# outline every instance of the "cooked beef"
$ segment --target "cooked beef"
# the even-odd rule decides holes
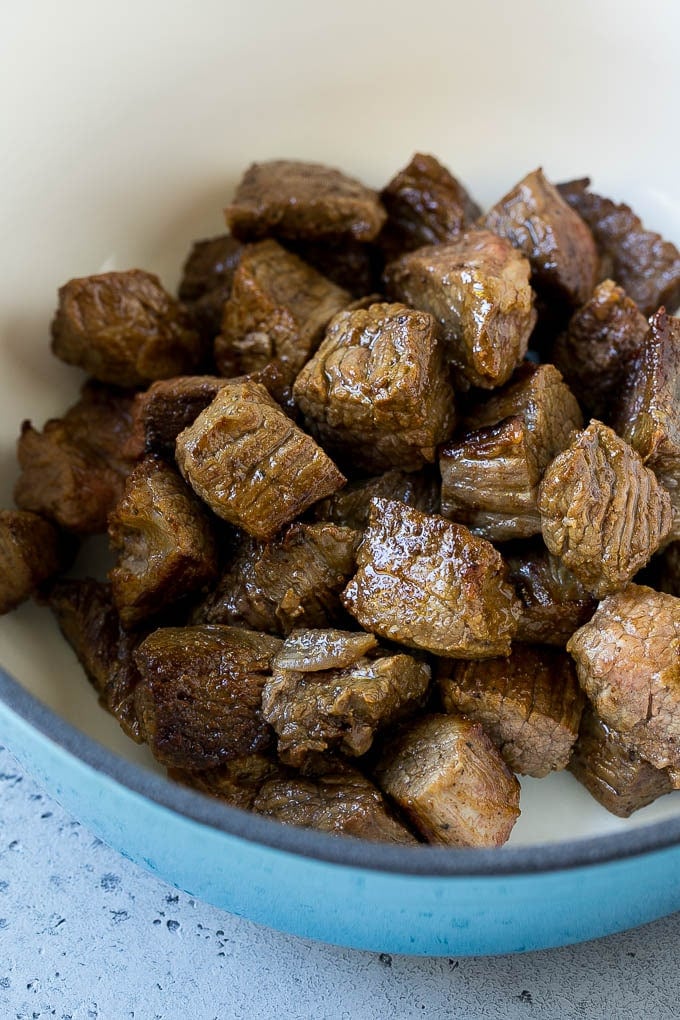
[[[618,204],[589,191],[590,180],[586,178],[559,185],[559,190],[563,197],[578,213],[588,225],[594,237],[601,259],[601,278],[610,277],[622,286],[644,315],[652,315],[662,304],[674,310],[680,301],[680,253],[676,247],[656,233],[645,230],[639,217],[626,204]]]
[[[454,422],[454,400],[444,363],[443,348],[436,335],[436,323],[429,314],[412,310],[401,304],[379,303],[364,309],[341,312],[332,321],[317,353],[302,369],[294,384],[294,399],[321,443],[343,462],[374,473],[394,466],[414,470],[435,459],[436,446],[450,435]]]
[[[539,500],[543,537],[550,552],[559,557],[589,592],[600,598],[621,588],[645,565],[670,531],[672,524],[671,502],[668,492],[659,485],[653,472],[644,466],[638,454],[622,439],[600,422],[593,420],[549,466],[540,485]]]
[[[551,299],[563,300],[572,305],[580,305],[589,298],[597,279],[598,257],[592,234],[579,215],[572,210],[555,186],[549,182],[540,167],[526,176],[484,216],[484,225],[493,232],[507,239],[530,260],[534,285]]]
[[[553,348],[552,359],[578,398],[581,404],[591,415],[609,420],[620,396],[628,359],[640,349],[649,328],[646,319],[621,287],[608,279],[598,285],[586,303],[573,314],[566,330],[558,338]]]
[[[177,462],[186,480],[217,515],[242,528],[254,537],[268,539],[314,503],[330,495],[344,484],[345,479],[321,448],[287,417],[261,385],[246,380],[231,382],[223,387],[208,408],[178,436],[176,447]]]
[[[296,627],[323,627],[340,621],[344,616],[340,593],[354,572],[356,565],[356,551],[361,535],[352,529],[325,523],[310,524],[294,522],[271,542],[262,542],[245,536],[231,565],[216,586],[194,613],[194,622],[229,624],[285,635]]]
[[[271,662],[282,644],[278,639],[262,633],[214,625],[169,627],[155,630],[135,649],[134,658],[142,677],[136,691],[136,707],[148,743],[155,757],[165,766],[196,770],[215,767],[230,759],[264,750],[271,744],[271,731],[261,714],[262,690],[270,674]]]
[[[313,512],[315,517],[362,531],[367,527],[372,499],[376,497],[403,502],[427,514],[438,513],[440,504],[439,487],[434,474],[427,472],[409,472],[393,469],[381,475],[348,483],[347,487],[315,506]]]
[[[563,648],[573,633],[593,615],[596,602],[560,559],[550,554],[542,543],[540,547],[534,544],[504,551],[504,557],[509,569],[509,578],[522,604],[522,611],[516,636],[517,641],[532,644],[552,645]]]
[[[52,351],[62,360],[81,367],[98,380],[123,387],[142,386],[155,379],[165,378],[189,372],[198,366],[203,356],[203,348],[199,337],[192,329],[185,309],[164,290],[157,276],[136,269],[125,272],[111,272],[70,281],[59,289],[59,304],[52,326]]]
[[[211,376],[182,376],[155,382],[146,390],[135,395],[132,407],[132,435],[128,448],[136,455],[141,456],[146,452],[159,454],[168,458],[174,458],[176,440],[179,433],[192,424],[201,412],[207,408],[227,381],[223,377]]]
[[[534,365],[527,363],[521,367],[507,386],[475,409],[465,422],[472,430],[440,451],[442,515],[468,525],[472,530],[486,538],[500,541],[541,533],[541,523],[537,505],[539,484],[549,462],[567,446],[571,431],[582,426],[582,418],[576,400],[553,365]]]
[[[254,802],[265,782],[288,778],[289,770],[280,765],[273,756],[260,753],[254,753],[231,759],[214,768],[196,772],[178,768],[171,768],[167,771],[171,779],[208,795],[225,801],[232,806],[247,810],[252,810]]]
[[[27,599],[45,581],[57,572],[62,565],[61,543],[59,534],[52,524],[31,512],[18,510],[0,509],[0,615],[5,614]]]
[[[111,546],[118,555],[117,564],[109,574],[113,598],[124,627],[129,628],[196,593],[217,576],[217,553],[210,521],[204,507],[175,470],[157,456],[149,455],[128,475],[123,496],[110,515],[108,529]]]
[[[379,646],[375,636],[363,631],[343,631],[335,629],[296,629],[288,636],[274,660],[274,666],[279,671],[296,671],[300,673],[316,673],[333,669],[338,669],[352,665],[376,650]]]
[[[506,842],[519,814],[520,785],[504,763],[496,747],[478,724],[454,715],[431,715],[418,720],[396,738],[385,750],[375,773],[379,785],[404,812],[428,842],[451,846],[498,846]]]
[[[178,293],[180,298],[185,304],[192,326],[206,343],[210,344],[220,331],[224,306],[231,293],[233,276],[241,255],[242,245],[228,234],[195,242],[185,263]]]
[[[461,713],[481,725],[497,746],[506,764],[515,772],[540,778],[567,766],[578,731],[585,698],[578,684],[572,660],[566,653],[552,648],[517,645],[508,657],[474,662],[456,662],[441,659],[437,676],[443,706],[447,712]]]
[[[572,757],[568,768],[599,803],[612,813],[624,818],[672,790],[672,785],[666,770],[655,768],[641,757],[628,743],[623,735],[610,727],[588,706],[583,713],[578,740],[574,746]]]
[[[388,266],[385,272],[386,285],[390,296],[420,310],[428,312],[436,319],[454,369],[457,385],[462,388],[472,385],[491,389],[507,381],[527,350],[528,339],[536,320],[532,290],[529,284],[530,267],[528,261],[505,240],[485,230],[468,230],[456,240],[442,245],[425,247],[403,256]]]
[[[48,517],[67,530],[82,534],[106,531],[107,515],[123,495],[124,480],[134,463],[136,457],[127,450],[132,428],[131,412],[132,400],[130,395],[96,383],[88,383],[83,388],[80,399],[62,418],[49,420],[40,433],[28,422],[23,423],[17,453],[22,472],[16,484],[14,498],[19,507]]]
[[[437,516],[429,516],[397,501],[373,499],[368,527],[357,555],[358,571],[343,593],[344,604],[364,628],[392,641],[453,658],[487,658],[509,653],[511,641],[517,629],[520,607],[506,578],[507,571],[500,555],[488,542],[475,536],[466,528]]]
[[[140,636],[128,634],[123,629],[111,598],[110,586],[90,579],[57,581],[49,592],[49,603],[64,636],[72,647],[90,682],[99,696],[99,703],[115,717],[126,734],[141,744],[146,738],[145,730],[135,704],[135,692],[141,679],[132,655],[140,640]]]
[[[347,235],[335,238],[328,238],[321,241],[285,241],[285,247],[291,251],[333,283],[347,291],[355,298],[360,298],[379,289],[383,265],[383,261],[379,250],[375,245],[359,242]]]
[[[566,647],[575,660],[580,684],[592,702],[597,713],[608,726],[618,731],[637,753],[657,768],[669,768],[677,776],[680,769],[680,599],[644,586],[630,584],[623,590],[604,598],[591,620],[573,635]],[[676,778],[672,785],[680,787],[680,779]]]
[[[359,241],[373,241],[387,217],[376,193],[356,180],[335,169],[316,163],[288,160],[273,160],[252,164],[245,173],[238,187],[233,202],[224,210],[228,226],[237,238],[250,241],[272,236],[289,239],[312,240],[348,235]]]

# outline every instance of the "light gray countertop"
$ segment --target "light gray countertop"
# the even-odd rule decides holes
[[[385,1018],[521,1018],[525,1020],[629,1020],[677,1018],[680,1013],[680,914],[628,933],[562,950],[493,958],[428,959],[388,956],[332,947],[273,932],[182,895],[111,850],[66,813],[24,774],[8,751],[0,748],[0,1020],[233,1020],[294,1020],[381,1020]]]

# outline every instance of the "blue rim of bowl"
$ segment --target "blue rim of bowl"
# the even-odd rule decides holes
[[[93,769],[136,794],[197,823],[270,849],[352,868],[433,878],[475,876],[484,877],[528,875],[598,865],[671,848],[680,844],[680,816],[613,834],[552,843],[494,849],[450,849],[427,846],[411,847],[374,843],[285,825],[230,806],[218,800],[181,786],[162,776],[123,758],[73,726],[29,692],[0,667],[0,701],[42,735]]]

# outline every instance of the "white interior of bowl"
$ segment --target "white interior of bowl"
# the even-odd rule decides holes
[[[648,224],[680,243],[680,194],[674,126],[680,74],[676,52],[680,7],[671,0],[552,4],[539,0],[405,3],[347,0],[340,6],[293,2],[144,2],[101,5],[69,0],[62,4],[6,5],[0,16],[0,221],[4,241],[0,277],[0,505],[10,505],[15,476],[14,443],[22,418],[41,423],[69,405],[82,382],[82,374],[55,361],[48,352],[48,329],[58,285],[68,278],[110,268],[144,267],[157,272],[173,288],[191,239],[223,232],[222,209],[244,167],[254,159],[288,156],[328,161],[379,187],[418,150],[435,153],[463,179],[480,202],[490,203],[537,164],[554,180],[590,174],[601,191],[632,203]],[[128,758],[155,768],[149,752],[131,743],[103,711],[47,612],[29,604],[0,621],[0,662],[30,690],[76,726]],[[522,814],[511,839],[515,845],[616,831],[680,814],[680,794],[669,795],[624,822],[607,813],[567,774],[523,781]]]

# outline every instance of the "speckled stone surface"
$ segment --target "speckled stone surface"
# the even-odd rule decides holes
[[[677,962],[680,945],[680,915],[625,934],[575,947],[514,957],[436,960],[380,955],[331,947],[275,933],[182,895],[121,857],[91,834],[42,792],[5,749],[0,748],[0,1020],[223,1020],[298,1020],[381,1020],[385,1018],[460,1018],[553,1020],[664,1020],[680,1016],[680,980]]]

